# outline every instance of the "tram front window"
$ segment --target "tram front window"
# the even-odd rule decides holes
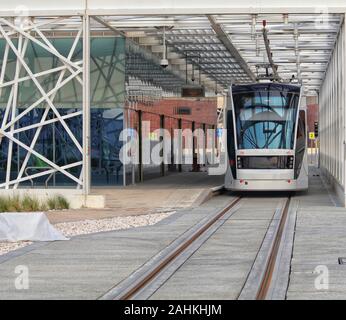
[[[238,149],[293,149],[294,145],[294,133],[295,123],[299,100],[299,93],[295,92],[276,90],[255,90],[247,92],[233,93],[233,100],[235,113]]]

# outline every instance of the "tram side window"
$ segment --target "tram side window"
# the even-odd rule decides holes
[[[295,155],[296,153],[295,170],[295,177],[296,179],[299,175],[301,168],[303,160],[305,148],[306,148],[306,130],[305,117],[305,113],[304,109],[299,111],[299,116],[296,141],[296,150]]]
[[[227,113],[227,145],[229,161],[230,166],[233,178],[236,179],[236,161],[235,142],[234,131],[233,118],[233,114],[231,110],[230,109]]]
[[[304,110],[300,110],[299,113],[299,118],[297,132],[297,141],[296,145],[298,151],[299,150],[302,148],[305,148],[306,135],[305,122],[305,112]]]

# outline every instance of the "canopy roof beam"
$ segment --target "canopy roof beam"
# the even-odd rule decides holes
[[[232,56],[248,75],[252,81],[256,81],[256,77],[249,67],[248,65],[232,42],[227,33],[225,32],[220,24],[216,23],[216,21],[212,15],[207,16],[210,22],[211,26],[217,35],[219,39],[231,54]]]

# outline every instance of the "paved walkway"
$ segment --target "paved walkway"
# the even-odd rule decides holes
[[[93,189],[93,193],[102,194],[106,196],[106,209],[82,209],[53,211],[47,212],[48,219],[53,223],[79,221],[87,219],[100,219],[111,218],[121,216],[140,215],[174,210],[178,209],[198,206],[207,199],[213,188],[223,185],[224,176],[210,176],[205,172],[185,172],[181,173],[173,173],[164,177],[152,179],[136,185],[129,186],[125,188],[111,187],[106,189],[102,188]]]
[[[341,207],[337,207],[338,203],[332,192],[326,188],[317,170],[313,169],[311,172],[309,193],[301,198],[298,212],[297,213],[293,255],[291,262],[291,268],[290,281],[287,294],[287,299],[346,299],[346,265],[339,265],[338,260],[339,257],[346,257],[346,209]]]
[[[111,208],[174,208],[183,208],[193,206],[198,206],[203,201],[210,191],[210,189],[224,184],[224,176],[210,176],[205,172],[183,172],[181,173],[175,173],[164,177],[153,179],[134,185],[123,188],[106,189],[100,188],[93,189],[92,192],[96,194],[104,194],[106,197],[106,207]]]

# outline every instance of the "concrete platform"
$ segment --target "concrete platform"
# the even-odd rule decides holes
[[[167,177],[166,182],[161,188],[157,182],[151,180],[152,190],[149,184],[125,188],[129,195],[116,204],[123,209],[128,200],[134,213],[144,202],[148,208],[166,205],[175,206],[174,198],[189,191],[189,200],[173,215],[154,226],[80,236],[64,242],[43,243],[35,244],[0,257],[0,299],[97,299],[119,283],[184,232],[208,215],[217,211],[228,203],[233,194],[225,194],[214,198],[197,207],[196,200],[203,190],[203,176],[195,175],[195,181],[201,178],[200,183],[190,187],[177,186],[177,177]],[[160,289],[150,297],[154,299],[237,299],[243,287],[265,235],[284,194],[250,194],[243,202],[241,207],[204,243]],[[338,264],[338,257],[346,257],[346,209],[337,206],[328,186],[321,179],[318,170],[312,169],[310,173],[310,190],[306,193],[297,193],[294,197],[299,201],[287,299],[315,299],[346,298],[346,266]],[[14,287],[15,279],[19,276],[14,271],[18,265],[27,266],[29,271],[29,290],[19,290]],[[315,288],[316,267],[321,265],[326,266],[329,272],[329,290],[319,290]],[[166,198],[173,192],[178,192],[173,198]],[[130,191],[134,191],[140,198],[131,195]],[[144,196],[154,195],[152,201]],[[208,189],[217,183],[210,182]],[[190,181],[185,174],[186,184]]]
[[[58,210],[46,212],[47,216],[51,223],[71,222],[75,221],[104,219],[122,216],[134,216],[175,210],[178,209],[198,206],[209,198],[213,190],[223,185],[223,176],[210,176],[205,172],[184,172],[182,173],[174,173],[164,177],[152,179],[143,183],[122,188],[118,187],[108,188],[96,188],[92,190],[92,194],[104,196],[106,200],[104,209],[94,209],[86,208],[66,210]]]
[[[212,176],[207,174],[207,172],[183,172],[172,174],[162,177],[149,180],[138,184],[125,187],[103,188],[96,188],[92,189],[92,194],[100,194],[105,195],[106,200],[105,204],[106,208],[124,208],[128,209],[137,208],[182,208],[200,205],[209,195],[212,188],[220,186],[224,184],[224,176]]]
[[[308,194],[298,196],[300,202],[297,214],[293,253],[291,263],[291,267],[290,280],[287,293],[287,299],[346,299],[346,265],[338,265],[338,257],[346,257],[346,209],[342,207],[332,190],[331,186],[327,184],[316,168],[311,168],[310,186]],[[322,274],[320,270],[321,266],[326,269],[328,273],[327,278],[319,278]],[[324,289],[320,286],[321,282],[327,281],[328,285],[328,289]]]

